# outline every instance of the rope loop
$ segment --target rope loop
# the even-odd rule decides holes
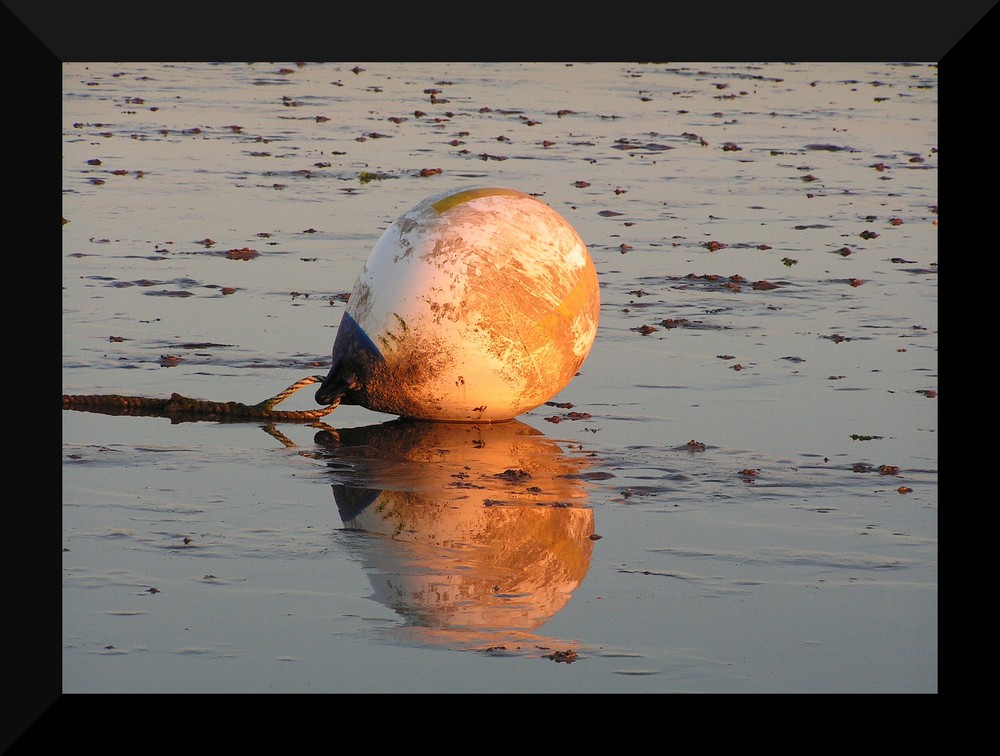
[[[249,405],[237,402],[215,402],[190,398],[174,393],[168,399],[115,395],[63,395],[63,409],[96,412],[119,415],[140,415],[168,417],[178,421],[182,419],[227,420],[231,421],[267,419],[291,422],[316,420],[330,413],[340,405],[339,398],[330,405],[319,409],[305,410],[277,410],[273,408],[305,386],[325,380],[323,375],[313,375],[299,380],[278,394],[254,405]]]

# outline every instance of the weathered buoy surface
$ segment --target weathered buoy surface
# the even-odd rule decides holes
[[[444,421],[498,421],[511,419],[548,401],[571,381],[592,348],[598,326],[600,299],[596,271],[585,245],[571,225],[546,203],[517,190],[495,187],[449,190],[424,199],[389,226],[376,243],[353,288],[333,346],[332,368],[315,397],[320,404],[339,402],[404,417]]]

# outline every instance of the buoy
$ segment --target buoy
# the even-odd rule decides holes
[[[586,246],[572,226],[546,203],[520,191],[495,186],[447,190],[424,199],[390,225],[376,242],[351,292],[333,347],[331,370],[316,394],[317,403],[359,405],[375,411],[423,420],[492,422],[511,419],[548,401],[571,381],[591,350],[598,326],[600,299],[596,271]]]

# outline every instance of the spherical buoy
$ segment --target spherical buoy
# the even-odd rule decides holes
[[[353,288],[333,346],[332,369],[315,395],[319,404],[353,404],[402,417],[446,421],[499,421],[513,418],[548,401],[570,382],[588,355],[596,336],[600,303],[598,281],[593,262],[580,236],[559,213],[530,195],[508,188],[483,187],[445,191],[424,199],[389,226],[376,243]]]

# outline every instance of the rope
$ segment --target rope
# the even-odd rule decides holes
[[[187,420],[227,420],[231,421],[267,419],[293,422],[316,420],[330,413],[340,405],[339,397],[333,404],[321,409],[289,411],[275,410],[275,406],[303,387],[324,380],[324,376],[314,375],[301,379],[278,394],[255,405],[249,405],[237,402],[215,402],[190,398],[174,393],[168,399],[115,395],[62,395],[63,409],[94,412],[113,415],[135,415],[169,417],[176,421]]]

